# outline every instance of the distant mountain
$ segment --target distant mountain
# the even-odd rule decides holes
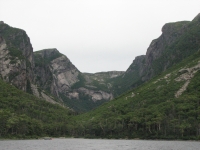
[[[38,51],[34,52],[35,64],[35,70],[34,68],[35,76],[35,83],[44,90],[58,98],[61,101],[71,108],[77,111],[87,111],[94,108],[98,106],[104,102],[113,99],[113,94],[109,88],[113,86],[106,82],[108,79],[116,77],[124,72],[118,72],[116,71],[104,73],[88,74],[90,73],[81,73],[70,61],[67,57],[62,54],[56,49],[45,49]]]

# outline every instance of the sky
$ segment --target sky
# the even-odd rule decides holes
[[[34,51],[50,48],[57,48],[59,52],[67,56],[74,65],[82,72],[94,73],[104,71],[125,71],[129,67],[136,56],[145,55],[148,47],[153,39],[157,38],[162,34],[161,30],[163,25],[166,23],[186,20],[191,21],[200,11],[200,0],[0,0],[0,20],[11,26],[25,30],[30,38]]]

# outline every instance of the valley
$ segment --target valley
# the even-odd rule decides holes
[[[0,137],[7,138],[17,137],[18,138],[35,138],[43,136],[52,136],[57,137],[61,136],[70,137],[99,138],[127,138],[132,139],[136,138],[145,139],[175,139],[200,140],[200,93],[200,13],[191,21],[183,21],[171,23],[166,23],[162,28],[162,35],[152,41],[147,49],[146,55],[137,56],[126,71],[113,71],[93,73],[85,73],[81,72],[73,64],[68,57],[62,54],[55,48],[44,49],[33,52],[32,45],[28,36],[24,30],[12,27],[1,21],[0,26],[0,108],[1,125]]]

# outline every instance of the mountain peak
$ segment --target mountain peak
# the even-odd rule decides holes
[[[37,55],[37,54],[42,56],[44,58],[56,57],[56,58],[61,56],[62,54],[55,48],[48,48],[50,49],[45,49],[37,51],[34,52],[35,55]]]

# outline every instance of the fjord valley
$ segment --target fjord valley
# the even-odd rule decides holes
[[[0,24],[0,73],[1,77],[0,106],[1,127],[0,136],[9,138],[14,137],[21,137],[60,136],[95,138],[121,138],[162,139],[194,139],[196,140],[200,138],[200,122],[199,118],[200,112],[200,75],[200,13],[191,21],[183,21],[171,23],[166,23],[162,28],[162,32],[161,36],[153,40],[147,50],[146,55],[136,57],[133,62],[126,71],[116,71],[93,73],[81,73],[66,56],[62,54],[55,48],[39,50],[34,52],[28,36],[24,30],[14,28],[1,21]]]

